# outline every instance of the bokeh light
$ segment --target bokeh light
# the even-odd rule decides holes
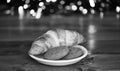
[[[83,14],[87,14],[88,12],[88,10],[87,9],[83,9],[82,12]]]
[[[95,7],[95,3],[94,0],[89,0],[90,5],[91,7]]]
[[[34,10],[32,10],[34,9],[30,10],[30,14],[33,16],[36,16],[36,14]]]
[[[46,2],[50,2],[52,0],[46,0]]]
[[[61,1],[60,2],[61,5],[65,4],[65,1],[63,0]]]
[[[79,1],[78,0],[77,5],[82,5],[82,3],[83,2]]]
[[[23,6],[19,6],[18,11],[19,15],[19,19],[23,19],[24,15],[24,11]]]
[[[80,12],[81,11],[84,9],[81,5],[79,8]]]
[[[73,4],[71,7],[72,10],[75,11],[77,10],[77,6]]]
[[[42,11],[42,8],[38,8],[36,15],[36,19],[40,19],[42,14],[41,15]]]
[[[42,8],[43,12],[41,13],[44,15],[56,14],[65,15],[69,14],[70,15],[75,14],[82,15],[86,15],[86,16],[90,14],[94,15],[99,14],[99,15],[102,19],[103,16],[107,16],[103,14],[109,14],[110,12],[117,13],[113,16],[117,16],[115,15],[120,13],[120,4],[118,0],[113,1],[111,0],[71,0],[73,1],[69,0],[23,0],[17,1],[17,3],[13,0],[6,0],[6,4],[7,3],[9,8],[5,8],[9,10],[10,10],[10,8],[14,7],[13,11],[16,15],[16,10],[19,6],[23,6],[24,9],[26,13],[30,10],[33,9],[34,9],[36,12],[39,7]]]
[[[23,8],[26,9],[28,8],[28,4],[24,4]]]
[[[42,7],[44,4],[43,2],[40,2],[39,5],[40,6]]]
[[[116,6],[116,12],[120,12],[120,7],[118,6]]]
[[[66,10],[70,10],[71,8],[71,7],[67,5],[65,8]]]
[[[52,2],[56,2],[58,0],[51,0]]]
[[[95,10],[93,9],[91,9],[91,14],[95,14]]]
[[[7,0],[7,3],[10,3],[11,1],[12,0]]]

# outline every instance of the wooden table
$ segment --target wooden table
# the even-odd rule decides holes
[[[54,66],[50,66],[39,63],[31,58],[29,57],[25,51],[26,50],[22,51],[20,50],[26,47],[25,46],[21,46],[21,48],[19,50],[15,49],[6,48],[5,50],[1,50],[3,51],[0,55],[0,71],[120,71],[120,54],[93,54],[89,55],[81,61],[75,64],[67,66],[56,67]],[[9,52],[4,54],[3,53],[3,52]]]
[[[112,18],[106,18],[102,19],[96,18],[91,20],[89,19],[82,19],[80,18],[75,21],[79,23],[70,24],[68,23],[67,25],[63,23],[64,24],[58,24],[60,23],[55,24],[50,24],[48,23],[50,26],[44,24],[43,27],[49,28],[47,27],[53,27],[53,28],[58,26],[63,27],[65,26],[67,28],[75,29],[79,32],[80,32],[85,36],[87,41],[82,45],[85,46],[87,48],[90,54],[86,58],[79,62],[75,64],[67,66],[64,66],[58,67],[41,64],[29,57],[27,53],[29,49],[31,46],[33,39],[37,37],[39,33],[43,33],[43,30],[39,29],[42,25],[43,24],[37,24],[37,26],[32,25],[32,28],[27,24],[25,24],[24,30],[19,30],[19,24],[16,25],[16,23],[12,18],[6,21],[8,19],[3,20],[2,18],[0,21],[2,26],[0,29],[0,67],[0,71],[120,71],[120,25],[119,20]],[[8,21],[12,19],[12,22],[10,26],[10,23]],[[35,28],[35,29],[31,29],[33,28]],[[46,31],[45,29],[44,32]],[[53,22],[55,23],[55,21]],[[7,23],[4,23],[5,22]]]

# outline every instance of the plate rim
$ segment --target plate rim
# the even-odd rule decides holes
[[[83,59],[84,58],[88,55],[88,53],[87,49],[83,46],[79,45],[76,45],[72,47],[77,47],[81,49],[83,49],[81,50],[85,53],[81,56],[73,59],[65,60],[50,60],[37,57],[33,55],[29,54],[29,56],[35,60],[39,61],[41,63],[40,61],[42,61],[43,64],[43,62],[54,63],[62,63],[63,61],[63,63],[67,62],[65,63],[69,62]]]

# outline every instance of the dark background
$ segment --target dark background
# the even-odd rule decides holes
[[[13,0],[9,3],[6,2],[6,0],[0,0],[0,71],[39,71],[37,70],[46,71],[83,71],[115,71],[120,70],[120,23],[119,12],[116,12],[116,7],[118,6],[119,8],[120,4],[120,0],[96,0],[96,3],[95,7],[91,7],[89,3],[89,0],[79,0],[83,3],[79,6],[81,6],[88,10],[89,11],[85,14],[84,14],[79,10],[74,11],[70,10],[66,10],[65,7],[66,5],[70,5],[70,3],[75,4],[78,8],[77,2],[78,0],[64,0],[66,4],[62,5],[60,3],[61,0],[57,0],[55,3],[49,2],[51,3],[48,3],[44,0],[32,0],[28,3],[29,7],[25,10],[24,8],[25,14],[22,20],[19,19],[18,8],[19,6],[23,6],[24,5],[26,0]],[[85,37],[86,41],[85,43],[81,44],[82,45],[86,48],[87,48],[89,53],[88,62],[92,60],[93,62],[88,63],[85,65],[83,65],[79,62],[75,64],[68,66],[57,67],[44,65],[39,63],[32,59],[28,56],[28,52],[34,39],[43,34],[47,31],[54,28],[60,28],[71,29],[76,31],[80,33]],[[31,9],[35,9],[35,13],[39,7],[38,4],[40,2],[44,2],[46,9],[42,11],[42,15],[41,18],[37,19],[31,15],[27,17],[27,11],[28,13]],[[93,14],[91,13],[91,9],[94,9],[95,13]],[[105,3],[105,7],[102,7],[101,3]],[[63,7],[59,9],[59,6]],[[53,10],[51,13],[51,9]],[[82,69],[82,70],[79,69],[83,68]]]

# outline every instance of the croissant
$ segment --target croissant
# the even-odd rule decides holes
[[[50,30],[46,32],[46,33],[34,40],[34,43],[33,41],[30,51],[29,49],[29,53],[33,55],[37,55],[45,52],[49,49],[52,48],[63,46],[69,47],[70,46],[76,45],[83,42],[84,38],[82,35],[75,31],[69,30],[59,29],[55,29],[57,30]]]

